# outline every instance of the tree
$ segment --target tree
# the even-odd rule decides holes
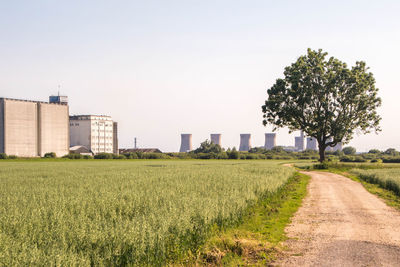
[[[327,58],[327,53],[320,50],[316,51],[308,49],[307,55],[299,57],[296,62],[285,68],[283,79],[277,79],[275,84],[268,91],[268,98],[262,108],[264,125],[270,124],[274,125],[274,130],[283,127],[288,127],[290,132],[302,129],[307,136],[315,138],[318,143],[320,162],[325,161],[325,150],[328,146],[333,147],[340,142],[346,144],[351,140],[355,131],[362,133],[369,133],[373,130],[380,132],[379,123],[381,119],[376,110],[381,104],[381,100],[377,95],[378,90],[375,86],[375,79],[364,62],[356,62],[355,66],[349,69],[346,64],[333,57]]]
[[[200,144],[200,147],[195,150],[194,149],[194,153],[213,153],[217,153],[217,154],[222,152],[222,150],[221,146],[210,141],[206,140]]]
[[[356,149],[354,147],[348,146],[349,147],[344,147],[342,150],[345,155],[355,155],[356,153]]]
[[[371,151],[370,149],[368,153],[373,154],[379,154],[382,152],[380,150],[376,149],[371,149]]]

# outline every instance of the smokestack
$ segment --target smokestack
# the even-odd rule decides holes
[[[217,144],[221,146],[221,134],[211,134],[210,137],[211,137],[211,141],[212,143]]]
[[[181,134],[181,145],[179,153],[180,152],[187,152],[192,150],[192,134]]]
[[[309,150],[317,150],[317,142],[315,138],[311,137],[307,137],[306,140],[307,140],[306,143],[306,149]]]
[[[251,148],[251,134],[240,134],[240,142],[239,151],[249,151]]]
[[[264,148],[268,150],[270,150],[274,147],[276,146],[276,133],[265,133],[265,144]]]

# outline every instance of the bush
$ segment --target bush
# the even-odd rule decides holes
[[[227,154],[229,159],[239,159],[240,157],[240,155],[238,151],[234,148],[232,149],[234,150],[227,152]]]
[[[383,163],[400,163],[400,157],[385,157],[382,159]]]
[[[112,158],[115,159],[126,159],[125,155],[121,154],[112,154]]]
[[[113,159],[113,154],[111,153],[100,153],[98,154],[97,154],[93,157],[96,159]]]
[[[315,164],[314,163],[313,168],[316,169],[327,169],[329,168],[329,164],[326,162],[321,162],[323,163]]]
[[[16,159],[19,157],[15,155],[10,155],[9,154],[8,159]]]
[[[0,153],[0,159],[7,159],[8,158],[6,154],[4,153]]]
[[[134,152],[131,152],[123,154],[125,157],[125,158],[130,159],[138,159],[138,155]]]
[[[62,158],[75,159],[81,159],[84,157],[80,154],[75,153],[71,153],[69,154],[68,154],[62,157]]]
[[[345,155],[352,155],[356,154],[356,149],[353,147],[347,146],[349,147],[344,147],[342,150]]]
[[[54,152],[47,152],[49,153],[45,153],[44,158],[56,158],[56,153]]]
[[[83,155],[83,159],[93,159],[93,157],[89,155]]]

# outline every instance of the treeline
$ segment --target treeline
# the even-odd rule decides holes
[[[93,156],[77,154],[71,153],[62,157],[70,159],[240,159],[244,160],[263,159],[290,160],[319,160],[318,152],[313,150],[307,150],[300,152],[285,151],[282,147],[275,147],[270,150],[262,148],[253,148],[245,152],[239,151],[235,148],[225,150],[218,145],[206,140],[196,149],[190,152],[176,153],[169,153],[131,152],[122,154],[100,153]],[[345,162],[359,162],[357,163],[367,162],[400,163],[400,152],[393,148],[382,151],[376,149],[372,149],[366,153],[357,153],[356,149],[352,147],[345,147],[343,150],[334,152],[330,151],[326,151],[326,160],[332,162],[336,161]],[[0,153],[0,159],[16,159],[16,156]],[[44,154],[44,158],[57,158],[56,154],[52,152]]]

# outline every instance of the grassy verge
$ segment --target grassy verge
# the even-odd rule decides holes
[[[381,187],[377,184],[370,183],[366,181],[361,179],[357,176],[348,172],[348,169],[344,168],[336,169],[338,168],[330,168],[326,171],[330,172],[335,173],[342,175],[362,184],[365,189],[369,192],[376,195],[382,199],[388,205],[400,210],[400,197],[396,195],[393,191],[388,190]]]
[[[284,231],[285,227],[290,223],[291,218],[300,206],[307,192],[307,185],[310,177],[297,172],[277,193],[259,201],[258,203],[249,209],[249,215],[246,216],[243,223],[236,227],[228,229],[217,233],[207,241],[205,245],[200,249],[198,254],[190,259],[177,265],[240,266],[246,265],[257,266],[264,266],[273,261],[282,249],[281,242],[287,238]]]

